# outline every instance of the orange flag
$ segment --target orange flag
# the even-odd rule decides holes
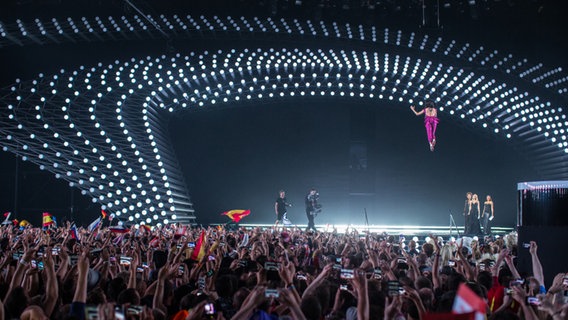
[[[244,217],[250,214],[250,210],[246,210],[238,209],[236,210],[232,210],[224,212],[220,215],[225,215],[230,218],[230,219],[236,223],[237,223]]]

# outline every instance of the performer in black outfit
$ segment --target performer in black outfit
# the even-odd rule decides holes
[[[470,224],[471,219],[470,214],[470,204],[472,196],[472,192],[468,192],[466,193],[466,197],[463,214],[464,216],[464,234],[466,234],[466,235],[470,233]]]
[[[280,190],[279,192],[279,196],[276,200],[275,205],[275,211],[277,218],[275,222],[275,227],[277,227],[279,223],[283,221],[284,218],[286,218],[287,211],[287,207],[291,206],[291,204],[287,203],[284,190]]]
[[[317,231],[315,227],[314,220],[315,216],[321,211],[321,205],[318,204],[319,195],[316,189],[312,188],[309,192],[305,198],[306,212],[308,220],[308,224],[306,230],[307,231],[311,229]]]
[[[479,222],[480,216],[480,202],[479,202],[477,194],[473,194],[472,196],[472,200],[470,202],[470,208],[469,212],[470,222],[469,233],[473,235],[477,235],[481,234],[480,221]]]

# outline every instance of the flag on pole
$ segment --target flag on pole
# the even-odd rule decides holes
[[[101,209],[101,213],[103,221],[104,220],[104,218],[105,220],[108,215],[106,211]]]
[[[250,210],[234,209],[236,210],[230,210],[222,213],[221,215],[224,215],[230,218],[233,222],[237,223],[244,217],[250,214]]]
[[[11,212],[8,212],[4,213],[4,215],[5,220],[1,223],[3,224],[1,225],[12,224],[11,220],[10,222]]]
[[[201,234],[197,242],[190,258],[193,260],[197,261],[201,261],[202,259],[205,255],[205,230],[202,230]]]
[[[102,220],[102,217],[100,216],[88,225],[88,228],[89,232],[93,232],[100,224]]]
[[[76,239],[79,243],[80,241],[80,237],[75,224],[73,224],[70,229],[70,234],[72,239]]]
[[[55,225],[56,227],[56,222],[52,214],[48,213],[49,212],[44,212],[43,215],[43,228],[45,229],[51,226],[51,225]]]

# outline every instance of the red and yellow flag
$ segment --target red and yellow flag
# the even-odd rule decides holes
[[[224,215],[228,217],[233,221],[236,223],[237,223],[244,217],[250,214],[250,210],[234,209],[236,210],[232,210],[225,212],[224,212],[220,215]]]
[[[101,211],[102,219],[104,220],[108,215],[106,211],[101,209]]]
[[[202,230],[201,234],[197,242],[190,258],[193,260],[197,261],[201,261],[205,255],[205,240],[206,242],[205,230]]]
[[[55,222],[53,218],[52,214],[45,212],[43,214],[43,227],[46,228],[54,224],[55,224]]]

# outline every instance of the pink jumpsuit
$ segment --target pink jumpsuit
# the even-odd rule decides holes
[[[439,121],[438,117],[432,116],[425,116],[424,122],[427,134],[428,142],[432,144],[432,141],[436,139],[436,138],[435,134],[437,125]]]

